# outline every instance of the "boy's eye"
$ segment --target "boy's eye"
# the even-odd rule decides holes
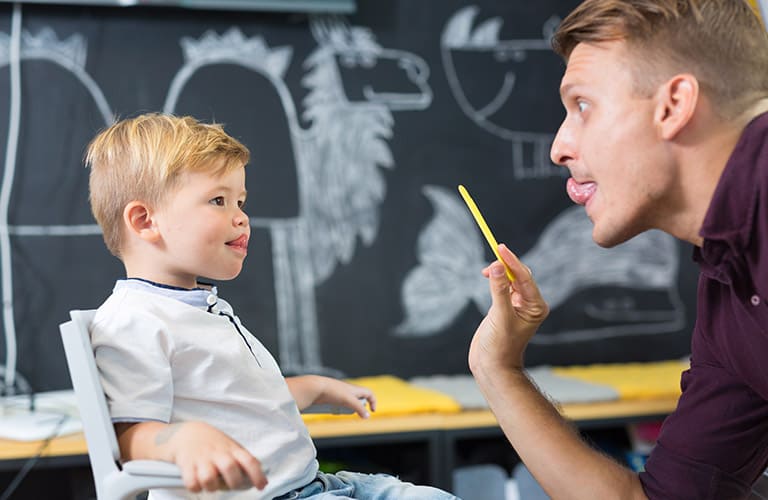
[[[238,200],[238,206],[240,209],[244,208],[245,204],[246,204],[246,200]]]
[[[221,196],[217,197],[216,197],[210,200],[210,203],[215,205],[218,206],[224,206],[225,202],[223,197]]]
[[[587,108],[587,103],[584,101],[577,101],[577,105],[580,112],[584,112]]]

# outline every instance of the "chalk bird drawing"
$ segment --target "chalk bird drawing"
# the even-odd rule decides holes
[[[669,333],[682,329],[685,320],[684,309],[675,282],[678,269],[677,243],[671,235],[655,230],[646,232],[615,248],[603,249],[591,240],[591,224],[582,207],[574,206],[563,211],[542,232],[534,246],[520,258],[532,269],[542,294],[553,312],[530,342],[536,344],[556,344],[632,335]],[[482,314],[491,306],[487,281],[479,272],[487,263],[486,247],[478,229],[459,196],[443,187],[426,185],[422,190],[433,205],[434,215],[420,234],[417,246],[419,265],[408,273],[403,283],[401,296],[406,318],[395,330],[394,334],[408,337],[431,336],[443,332],[471,302]]]
[[[522,108],[542,99],[542,82],[549,82],[552,77],[539,77],[535,72],[544,68],[559,68],[560,61],[551,49],[550,40],[560,20],[554,16],[543,24],[543,38],[500,40],[499,35],[504,21],[499,17],[493,17],[472,28],[479,11],[477,6],[467,6],[456,12],[448,21],[441,35],[441,56],[449,87],[463,113],[484,130],[512,144],[510,160],[516,179],[544,178],[564,175],[563,170],[552,164],[549,158],[549,151],[553,138],[553,124],[541,123],[540,116],[522,113]],[[553,89],[553,95],[543,98],[551,101],[556,100],[557,91]],[[522,75],[531,75],[527,82],[521,82]]]
[[[11,34],[0,33],[0,69],[7,70],[10,76],[9,115],[0,197],[0,270],[2,282],[2,323],[5,345],[4,386],[11,391],[16,383],[17,348],[13,261],[21,258],[28,264],[17,268],[26,273],[22,279],[27,290],[37,286],[51,294],[77,294],[77,275],[86,276],[92,262],[68,262],[61,273],[65,278],[55,281],[40,275],[42,262],[56,258],[44,252],[47,247],[38,237],[61,237],[56,246],[63,254],[76,255],[86,247],[104,248],[100,238],[91,238],[84,241],[69,237],[101,234],[87,207],[87,170],[82,168],[82,153],[93,131],[86,127],[70,127],[64,144],[48,144],[41,148],[36,140],[43,140],[45,134],[57,132],[64,120],[95,125],[99,128],[111,123],[113,115],[100,87],[85,70],[87,52],[86,39],[78,33],[61,40],[47,27],[34,34],[21,28],[21,8],[14,7]],[[38,311],[28,303],[21,308],[23,314],[45,316],[47,323],[38,327],[53,331],[61,316],[52,313],[44,299]],[[22,96],[21,74],[23,69],[25,75],[45,75],[50,84],[41,91]],[[58,113],[55,104],[64,94],[78,105]],[[44,351],[50,349],[48,336],[34,336],[44,339],[44,345],[31,347]],[[31,109],[23,110],[23,104],[30,104]],[[24,257],[20,257],[19,250],[25,250]],[[68,280],[71,274],[75,275],[74,281]]]
[[[267,77],[277,93],[286,115],[295,162],[299,204],[297,216],[288,218],[251,218],[250,223],[253,228],[267,228],[271,236],[278,329],[278,350],[281,367],[288,372],[329,372],[321,360],[315,302],[315,287],[325,281],[339,265],[349,263],[359,243],[371,246],[378,232],[380,206],[386,195],[386,184],[380,169],[396,166],[387,141],[392,138],[393,110],[423,110],[431,104],[432,94],[428,84],[429,68],[423,59],[412,53],[382,47],[368,28],[349,25],[340,18],[317,17],[311,20],[310,30],[318,45],[305,60],[303,84],[308,90],[303,102],[305,108],[302,117],[309,127],[301,127],[284,75],[292,57],[292,47],[269,48],[261,36],[247,37],[235,27],[220,36],[210,31],[198,39],[181,39],[185,62],[171,84],[164,109],[173,113],[185,87],[196,72],[209,65],[238,65]],[[395,92],[378,91],[375,79],[361,85],[360,99],[354,100],[347,95],[342,75],[346,68],[369,68],[388,63],[397,68],[412,90]]]

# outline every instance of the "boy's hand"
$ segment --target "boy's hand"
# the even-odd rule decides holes
[[[212,491],[223,489],[246,489],[252,486],[262,490],[267,484],[266,476],[259,461],[244,448],[218,429],[201,422],[190,422],[188,423],[171,425],[156,435],[156,444],[161,445],[164,440],[174,443],[175,453],[174,461],[180,467],[185,485],[191,492]]]
[[[116,424],[123,459],[129,460],[145,458],[163,460],[175,463],[180,467],[185,487],[192,492],[211,491],[226,489],[246,489],[252,487],[262,489],[267,485],[266,471],[262,469],[260,461],[227,435],[214,427],[203,422],[189,422],[174,424],[166,424],[158,422],[142,422],[133,424]]]
[[[371,411],[376,411],[376,397],[370,389],[333,378],[323,377],[323,390],[315,402],[317,404],[331,404],[350,408],[362,418],[368,418],[370,415],[366,407],[366,401]]]
[[[333,378],[315,375],[308,375],[304,376],[292,377],[285,379],[300,410],[313,406],[342,407],[351,409],[362,418],[368,418],[369,414],[366,406],[366,402],[372,411],[376,411],[376,398],[370,389],[352,384]]]

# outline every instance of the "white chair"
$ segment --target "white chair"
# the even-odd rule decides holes
[[[135,499],[136,495],[152,488],[184,488],[179,468],[174,464],[168,462],[145,460],[137,460],[120,463],[120,454],[115,432],[110,417],[99,377],[91,344],[88,328],[95,314],[94,310],[81,311],[75,310],[70,312],[71,320],[60,325],[61,336],[83,426],[98,500],[114,500]]]

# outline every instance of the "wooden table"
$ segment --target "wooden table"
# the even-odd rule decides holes
[[[412,441],[424,441],[428,447],[429,473],[432,484],[445,488],[450,488],[454,462],[453,449],[457,441],[482,436],[503,436],[494,416],[489,410],[474,410],[451,414],[424,414],[401,416],[373,417],[367,420],[343,418],[311,421],[307,425],[318,449]],[[565,404],[560,407],[561,413],[582,429],[618,426],[636,422],[662,419],[675,409],[677,398],[660,399],[573,404]],[[82,432],[53,439],[43,451],[39,467],[63,467],[88,464],[86,443]],[[25,460],[37,454],[42,442],[23,442],[0,439],[0,470],[19,469]]]

